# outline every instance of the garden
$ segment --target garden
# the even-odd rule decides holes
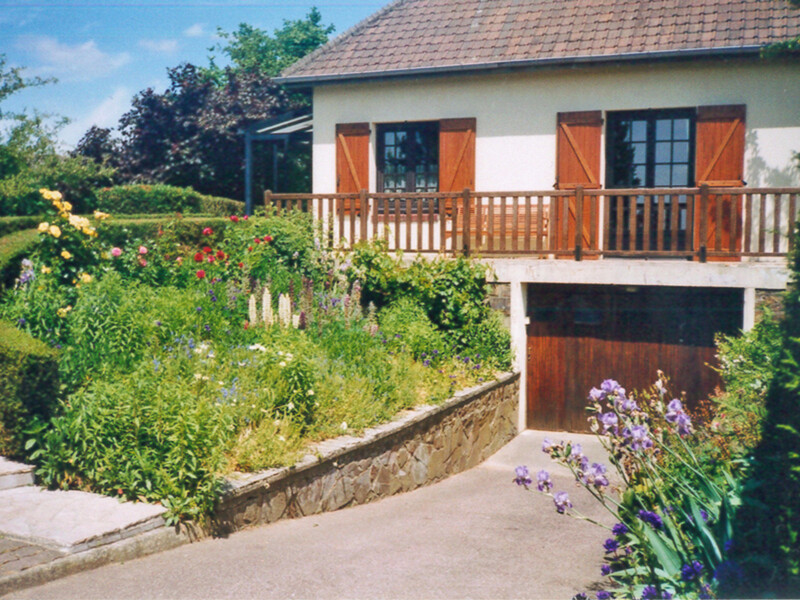
[[[0,241],[26,234],[23,243],[5,249],[7,285],[0,302],[2,398],[0,402],[0,454],[34,461],[40,481],[53,488],[90,490],[121,498],[163,503],[170,521],[208,518],[221,494],[225,473],[293,464],[310,443],[346,433],[356,433],[417,404],[442,402],[459,389],[490,379],[511,365],[510,339],[505,327],[487,305],[487,267],[466,259],[408,260],[388,254],[379,242],[333,253],[321,251],[315,224],[303,213],[244,216],[229,209],[240,204],[208,197],[195,200],[166,186],[120,186],[98,192],[99,208],[89,215],[76,215],[71,204],[58,191],[40,190],[48,211],[40,218],[7,218],[6,230],[36,227],[4,236]],[[172,215],[124,214],[152,206],[182,211]]]

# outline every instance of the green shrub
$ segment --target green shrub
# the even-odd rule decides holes
[[[14,216],[0,217],[0,237],[19,231],[29,229],[35,229],[43,219],[39,215],[35,216]]]
[[[391,346],[405,346],[415,358],[421,358],[423,354],[427,357],[436,351],[436,355],[442,354],[445,346],[444,338],[430,320],[425,311],[417,302],[409,298],[400,298],[397,302],[386,307],[380,312],[379,317],[380,330]]]
[[[56,402],[59,388],[58,368],[56,351],[4,321],[0,321],[0,456],[21,458],[23,455],[24,431],[31,423],[31,418],[38,417],[45,419],[49,417]]]
[[[203,195],[190,188],[183,188],[159,184],[155,185],[127,185],[101,189],[97,191],[97,203],[100,210],[114,214],[158,213],[162,214],[177,213],[204,213],[223,216],[234,214],[243,214],[245,204],[233,200]]]

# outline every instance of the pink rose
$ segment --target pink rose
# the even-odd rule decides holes
[[[122,250],[118,247],[114,247],[113,249],[112,247],[111,253],[113,257],[118,257],[122,254]]]
[[[140,246],[138,251],[140,255],[145,255],[148,253],[148,249],[144,246]]]

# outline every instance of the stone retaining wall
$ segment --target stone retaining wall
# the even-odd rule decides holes
[[[403,413],[391,422],[368,430],[359,438],[345,436],[317,444],[303,460],[295,465],[254,474],[241,474],[228,480],[231,487],[221,501],[214,520],[217,532],[229,532],[253,525],[340,509],[344,507],[368,502],[435,482],[479,464],[516,436],[519,395],[519,373],[504,374],[495,381],[460,392],[441,405],[420,407]]]

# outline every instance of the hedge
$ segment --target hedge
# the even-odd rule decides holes
[[[43,419],[49,418],[56,404],[59,386],[57,351],[6,322],[0,320],[0,455],[13,458],[23,458],[24,448],[24,429],[29,426],[32,418],[37,415]]]
[[[183,188],[159,184],[157,185],[132,185],[118,186],[97,190],[98,209],[116,215],[150,213],[184,213],[189,214],[204,213],[221,216],[244,213],[244,203],[229,199],[203,195],[190,188]]]
[[[43,219],[41,216],[8,216],[4,217],[0,217],[0,237],[19,231],[23,230],[36,228]]]
[[[37,229],[27,229],[29,230],[17,231],[8,235],[0,236],[0,288],[8,287],[13,284],[14,280],[19,276],[20,261],[28,255],[32,251],[35,246],[38,235]]]

